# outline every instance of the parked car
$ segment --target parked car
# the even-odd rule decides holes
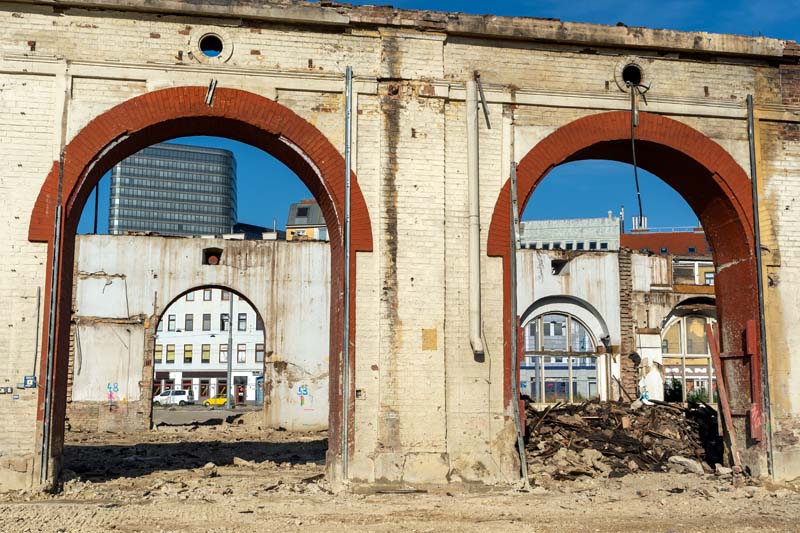
[[[195,402],[193,390],[189,389],[187,390],[168,390],[164,391],[155,397],[153,399],[153,405],[157,406],[166,405],[177,405],[181,406],[194,404]]]
[[[223,406],[227,406],[227,397],[224,395],[219,395],[216,397],[207,399],[202,402],[203,406],[208,407]]]

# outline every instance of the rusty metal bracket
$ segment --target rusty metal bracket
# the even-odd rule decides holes
[[[712,360],[717,379],[717,386],[724,427],[724,437],[728,440],[728,444],[732,459],[732,463],[735,469],[741,470],[741,463],[740,456],[735,436],[731,410],[728,398],[727,389],[722,368],[722,359],[720,356],[720,348],[718,340],[712,325],[707,323],[706,328]]]
[[[762,406],[762,381],[761,360],[759,355],[758,328],[755,320],[751,319],[747,321],[745,333],[747,355],[749,356],[751,383],[751,394],[752,402],[749,411],[750,416],[749,421],[750,437],[757,442],[761,442],[764,438],[764,434]]]

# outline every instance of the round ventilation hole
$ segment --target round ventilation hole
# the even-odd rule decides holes
[[[643,77],[643,73],[641,67],[632,63],[625,66],[622,71],[622,77],[623,81],[630,85],[640,85],[642,81]]]
[[[212,34],[208,34],[201,37],[198,44],[201,51],[206,57],[217,57],[223,52],[223,41],[218,35]]]

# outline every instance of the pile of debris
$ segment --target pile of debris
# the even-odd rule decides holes
[[[716,410],[704,404],[683,408],[669,404],[643,405],[639,401],[631,405],[614,402],[589,401],[582,404],[556,404],[540,411],[530,405],[527,410],[526,447],[529,471],[535,478],[543,476],[558,480],[571,480],[583,476],[598,476],[621,477],[629,473],[640,471],[661,471],[705,473],[713,470],[708,466],[722,462],[722,440],[718,435]]]

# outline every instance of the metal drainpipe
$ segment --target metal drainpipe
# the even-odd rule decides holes
[[[41,449],[41,458],[40,483],[45,484],[49,476],[49,461],[50,457],[52,416],[53,374],[55,351],[55,342],[58,305],[59,263],[60,255],[62,224],[62,210],[60,188],[63,181],[64,163],[64,151],[62,150],[59,157],[59,190],[57,195],[53,239],[53,253],[50,266],[51,270],[48,325],[48,340],[46,362],[44,407],[43,412],[43,425]]]
[[[765,317],[763,280],[758,196],[757,164],[756,160],[753,103],[753,95],[747,95],[749,149],[752,190],[752,197],[754,217],[755,255],[756,260],[760,335],[760,344],[762,367],[762,376],[763,404],[768,427],[765,433],[768,451],[768,473],[774,477],[774,463],[772,443],[771,405],[770,398]]]
[[[473,80],[467,80],[466,85],[467,150],[468,159],[469,203],[469,327],[470,343],[475,356],[482,357],[485,351],[481,333],[481,285],[480,254],[481,250],[480,241],[480,206],[479,202],[480,186],[479,177],[477,83]]]
[[[346,481],[348,477],[349,433],[348,415],[349,411],[350,385],[350,353],[349,349],[350,339],[350,275],[351,257],[350,253],[351,239],[350,231],[351,199],[351,170],[352,126],[351,122],[352,112],[352,69],[349,65],[346,69],[345,100],[345,192],[344,235],[344,291],[343,312],[342,401],[342,453],[341,457],[342,465],[342,480]]]
[[[510,259],[511,281],[511,313],[513,322],[511,341],[511,372],[512,404],[517,436],[517,444],[520,461],[520,472],[524,488],[529,488],[527,465],[521,416],[519,408],[519,386],[518,333],[519,324],[518,318],[517,283],[517,253],[519,236],[516,163],[512,160],[510,176],[510,207],[511,211],[510,222]]]

